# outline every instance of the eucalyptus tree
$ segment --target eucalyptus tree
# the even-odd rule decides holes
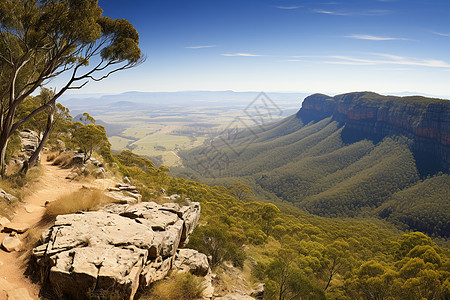
[[[132,68],[144,61],[139,45],[139,35],[131,23],[124,19],[112,19],[104,15],[96,0],[0,0],[0,160],[2,176],[5,171],[5,152],[10,138],[15,131],[38,114],[48,113],[46,128],[36,154],[31,157],[25,169],[34,164],[51,131],[57,99],[70,89],[80,89],[90,81],[101,81],[117,71]],[[45,100],[34,110],[25,116],[18,118],[16,112],[25,99],[38,89],[43,87],[56,77],[61,78],[64,83],[52,93],[47,94]]]

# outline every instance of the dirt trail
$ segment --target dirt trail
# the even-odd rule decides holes
[[[64,195],[80,189],[83,185],[89,187],[95,187],[103,189],[109,186],[113,186],[114,182],[110,179],[98,179],[90,183],[71,181],[65,178],[71,169],[62,169],[47,162],[44,155],[42,159],[42,163],[43,173],[40,179],[37,190],[23,200],[24,201],[17,207],[14,218],[10,222],[26,223],[31,225],[31,231],[40,220],[45,210],[44,205],[46,201],[53,201]],[[39,286],[33,283],[24,274],[26,268],[24,258],[24,252],[14,252],[8,253],[2,249],[0,252],[0,300],[6,299],[13,300],[38,299],[39,290]],[[0,233],[0,241],[9,234],[4,233]]]

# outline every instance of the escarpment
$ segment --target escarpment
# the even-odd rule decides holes
[[[344,127],[342,133],[343,139],[349,142],[366,138],[376,140],[380,140],[387,136],[402,135],[412,140],[411,148],[414,153],[419,169],[423,173],[430,173],[434,170],[448,172],[450,165],[450,101],[416,96],[410,97],[404,97],[384,96],[367,92],[351,93],[331,97],[321,94],[314,94],[305,99],[301,108],[297,115],[305,124],[313,121],[317,121],[329,117],[341,123]]]

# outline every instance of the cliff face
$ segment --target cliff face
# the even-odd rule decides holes
[[[448,172],[450,164],[450,101],[415,96],[407,97],[384,96],[373,93],[364,92],[344,94],[333,97],[320,94],[315,94],[306,98],[303,103],[301,110],[296,115],[305,123],[330,117],[344,125],[343,138],[350,141],[365,138],[375,140],[379,140],[386,136],[399,135],[404,135],[413,141],[411,146],[417,161],[418,167],[442,170]]]

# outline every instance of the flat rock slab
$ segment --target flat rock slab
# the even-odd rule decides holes
[[[106,196],[114,200],[114,203],[123,204],[133,204],[138,203],[140,199],[139,199],[136,197],[132,197],[131,195],[127,195],[119,191],[109,191],[105,193],[105,197]]]
[[[178,207],[164,207],[155,203],[149,202],[136,204],[111,204],[99,211],[65,215],[61,215],[56,218],[55,225],[42,235],[41,244],[33,249],[33,257],[44,273],[48,273],[50,285],[56,288],[66,297],[85,299],[87,290],[96,293],[112,292],[121,299],[133,299],[140,284],[147,285],[166,276],[172,267],[174,256],[180,243],[190,235],[192,229],[196,226],[200,213],[200,204],[194,203],[182,210]]]
[[[6,232],[12,232],[23,233],[27,231],[30,227],[30,225],[25,223],[20,223],[12,222],[5,225],[4,226],[3,231]]]

